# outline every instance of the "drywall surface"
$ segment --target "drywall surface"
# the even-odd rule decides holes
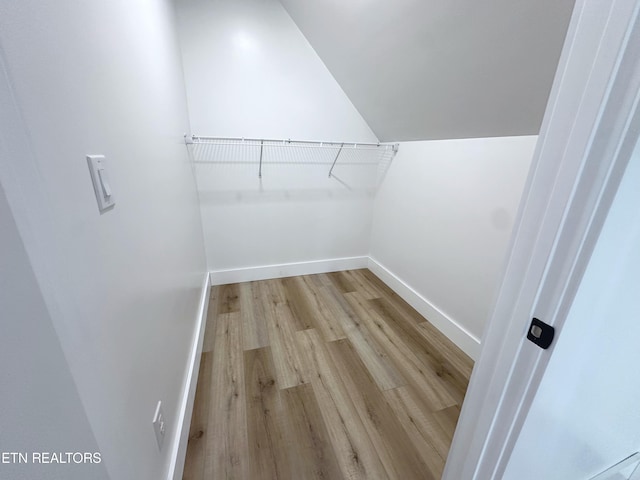
[[[377,135],[382,141],[419,140],[527,135],[538,133],[573,6],[574,0],[451,1],[429,0],[395,0],[337,1],[281,0],[284,6]]]
[[[0,453],[21,453],[24,457],[6,456],[0,464],[0,479],[54,480],[83,480],[89,478],[99,480],[108,478],[103,463],[89,463],[53,465],[34,462],[33,453],[52,452],[92,453],[99,451],[64,356],[2,188],[0,185],[0,338],[0,388],[3,393],[0,414]]]
[[[375,140],[375,136],[279,2],[275,0],[176,0],[176,6],[192,132],[202,135],[245,137],[360,141]]]
[[[176,5],[192,132],[198,135],[332,141],[378,141],[374,135],[277,0],[179,0]],[[376,185],[377,169],[366,155],[343,155],[332,179],[327,176],[338,149],[265,148],[262,180],[258,178],[260,147],[208,148],[197,146],[191,148],[195,158],[209,270],[222,270],[367,255],[369,246],[373,193]]]
[[[421,296],[437,311],[477,342],[481,337],[508,245],[514,217],[516,213],[537,137],[527,136],[400,143],[399,152],[388,170],[375,200],[371,253],[372,258]]]
[[[162,1],[83,2],[63,0],[52,3],[27,0],[19,2],[3,2],[0,7],[0,42],[2,46],[0,88],[0,138],[3,149],[0,178],[89,423],[110,478],[121,480],[156,480],[165,477],[195,324],[205,263],[195,181],[181,134],[189,128],[179,52],[175,39],[172,4]],[[85,158],[89,154],[105,154],[116,207],[100,215]],[[168,427],[163,450],[159,452],[151,423],[157,401],[162,399]],[[68,389],[68,374],[63,367],[51,377],[51,398]],[[26,421],[36,413],[24,407],[7,412]],[[63,412],[69,429],[84,428]],[[35,344],[25,341],[15,345],[30,352]]]
[[[574,300],[565,324],[559,334],[543,379],[511,456],[504,478],[510,480],[590,478],[640,450],[640,418],[638,407],[640,400],[640,385],[636,380],[640,355],[637,343],[640,334],[640,248],[640,189],[640,148],[636,145],[636,150],[628,166]]]

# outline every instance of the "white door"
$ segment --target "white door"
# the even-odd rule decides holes
[[[640,356],[634,349],[640,330],[638,269],[640,185],[636,144],[640,134],[640,0],[577,0],[524,194],[501,285],[484,337],[443,476],[444,480],[537,479],[587,480],[640,448],[633,430],[640,432],[640,389],[634,369]],[[556,339],[547,351],[526,340],[532,316],[556,327]]]
[[[508,480],[553,480],[590,479],[640,450],[640,146],[637,145],[609,212],[552,353],[550,360],[512,452],[503,479]],[[629,478],[629,467],[620,468],[627,473],[609,478]]]

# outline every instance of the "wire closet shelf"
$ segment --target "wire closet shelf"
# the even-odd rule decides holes
[[[191,135],[184,135],[186,145],[206,145],[214,147],[241,148],[255,149],[256,155],[255,163],[259,164],[258,175],[262,179],[264,157],[267,150],[276,149],[314,149],[329,150],[335,153],[327,164],[331,165],[328,174],[330,178],[337,163],[345,157],[363,154],[370,159],[369,163],[378,163],[383,160],[390,160],[397,153],[399,145],[390,143],[343,142],[333,141],[319,141],[280,139],[248,138],[242,137],[222,137]],[[196,163],[216,163],[216,155],[212,154],[203,159],[197,160]]]

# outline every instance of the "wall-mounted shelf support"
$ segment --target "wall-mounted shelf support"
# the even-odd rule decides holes
[[[261,140],[260,151],[259,170],[259,178],[262,178],[262,162],[263,156],[264,140]]]
[[[331,178],[333,169],[341,153],[344,146],[344,143],[342,143],[338,152],[331,167],[329,172],[328,177]]]

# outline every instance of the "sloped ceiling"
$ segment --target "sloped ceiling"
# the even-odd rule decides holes
[[[284,7],[381,141],[389,141],[484,137],[538,134],[573,6],[573,0],[280,0]]]

